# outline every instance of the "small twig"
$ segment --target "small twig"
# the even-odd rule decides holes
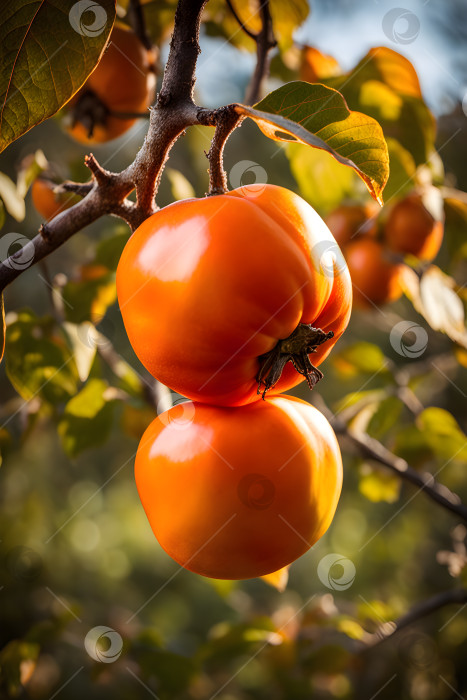
[[[69,181],[65,181],[65,182],[61,184],[54,187],[54,192],[58,194],[65,192],[70,192],[76,194],[81,197],[85,197],[92,190],[94,186],[93,182],[82,183],[78,183]]]
[[[223,167],[223,153],[226,142],[231,133],[242,122],[242,117],[236,113],[235,109],[229,108],[222,108],[222,114],[217,122],[215,133],[207,156],[210,164],[210,176],[209,195],[216,195],[225,193],[228,188],[227,176]]]
[[[370,637],[362,650],[363,651],[373,648],[393,636],[402,629],[414,623],[440,609],[448,605],[455,604],[467,604],[467,589],[455,589],[437,594],[417,604],[405,614],[395,621],[383,623]]]
[[[248,29],[237,12],[231,0],[226,0],[226,3],[232,14],[244,33],[256,42],[258,39],[258,35]]]
[[[462,501],[460,497],[445,486],[436,481],[432,474],[415,470],[402,458],[391,453],[382,443],[365,433],[358,433],[351,431],[343,421],[336,418],[327,406],[321,396],[315,396],[314,402],[326,416],[337,434],[343,437],[356,447],[362,457],[371,459],[388,468],[404,480],[419,488],[431,499],[467,523],[467,507]]]
[[[118,111],[108,110],[108,115],[115,118],[120,119],[126,120],[135,119],[150,119],[150,114],[149,109],[143,112],[124,112]]]
[[[260,12],[262,24],[262,28],[256,38],[257,50],[257,61],[255,70],[245,96],[245,102],[249,105],[254,104],[258,100],[261,90],[262,83],[269,67],[269,53],[271,49],[275,47],[277,43],[274,36],[273,29],[272,20],[269,8],[269,0],[263,0],[260,5]]]
[[[147,31],[146,22],[140,0],[130,0],[128,11],[129,18],[135,33],[138,37],[145,48],[149,51],[153,49],[153,43]]]

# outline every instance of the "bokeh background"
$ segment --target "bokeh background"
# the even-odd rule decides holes
[[[467,697],[467,608],[447,607],[409,626],[383,644],[364,646],[381,623],[401,616],[421,600],[463,584],[465,527],[452,515],[384,469],[362,459],[343,441],[345,476],[343,493],[333,525],[319,543],[291,567],[288,586],[282,593],[260,580],[233,582],[207,580],[182,569],[168,558],[154,539],[134,486],[133,464],[139,436],[169,397],[161,393],[155,406],[149,377],[130,348],[115,300],[114,265],[128,232],[126,225],[107,217],[76,235],[41,266],[31,267],[5,292],[9,326],[22,320],[34,338],[52,335],[59,291],[69,323],[93,322],[102,336],[82,325],[81,342],[93,357],[88,382],[105,382],[117,392],[105,406],[63,419],[63,396],[56,401],[42,391],[32,398],[27,395],[28,369],[21,365],[22,341],[11,347],[16,359],[7,375],[5,362],[0,365],[1,533],[0,597],[1,697],[42,698],[217,698],[227,700],[253,698],[331,698],[440,700]],[[355,312],[347,333],[323,367],[326,376],[316,391],[332,410],[382,442],[420,471],[429,472],[466,499],[467,352],[431,328],[406,297],[390,306]],[[351,71],[373,46],[386,46],[408,57],[418,72],[425,103],[437,119],[435,178],[452,188],[467,189],[467,25],[465,0],[403,0],[403,12],[389,24],[385,17],[399,6],[386,0],[361,2],[313,0],[309,17],[292,34],[297,45],[309,44],[336,57],[344,71]],[[197,101],[210,107],[242,99],[254,66],[253,47],[213,10],[203,30],[197,87]],[[228,141],[225,164],[232,187],[255,180],[283,185],[304,195],[325,215],[337,202],[308,196],[306,168],[319,168],[322,160],[294,167],[293,151],[265,138],[253,123],[245,123]],[[21,160],[41,148],[62,179],[87,180],[83,157],[90,150],[68,138],[59,115],[24,135],[0,156],[0,169],[14,180]],[[206,157],[212,131],[201,127],[192,129],[175,145],[159,194],[159,205],[193,194],[203,196],[208,186]],[[437,264],[462,287],[465,277],[467,216],[451,216]],[[143,119],[121,139],[93,149],[103,167],[118,171],[132,161],[148,126]],[[427,331],[424,353],[415,360],[390,343],[391,328],[404,319]],[[42,221],[26,197],[26,218],[20,222],[8,217],[3,230],[31,237]],[[290,62],[274,57],[268,89],[298,75]],[[402,376],[421,405],[434,411],[415,417],[400,396]],[[369,196],[353,176],[344,198],[367,202]],[[91,637],[94,656],[85,648],[86,634],[98,626],[113,630],[98,643]],[[325,577],[318,575],[318,564],[329,554],[339,555]],[[160,33],[162,59],[166,58],[170,20],[164,19]],[[85,280],[83,266],[105,266],[98,280]],[[157,1],[152,11],[169,18],[174,3]],[[417,173],[402,174],[403,192],[415,185]],[[317,403],[303,386],[295,394]],[[323,172],[324,189],[333,187],[332,177]],[[70,379],[59,374],[57,385]]]

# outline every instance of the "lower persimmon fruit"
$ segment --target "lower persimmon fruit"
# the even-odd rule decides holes
[[[155,419],[143,435],[137,453],[135,468],[136,483],[141,500],[154,533],[163,549],[183,567],[201,575],[223,579],[243,579],[257,577],[277,571],[302,555],[325,533],[334,515],[342,486],[342,460],[336,437],[326,418],[315,408],[299,399],[277,396],[242,407],[220,407],[192,402],[177,405]]]

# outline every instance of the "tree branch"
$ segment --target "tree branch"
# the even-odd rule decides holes
[[[0,293],[25,270],[50,254],[76,233],[102,216],[108,214],[117,216],[125,220],[133,230],[157,209],[155,199],[163,169],[171,148],[187,126],[202,125],[216,126],[219,121],[223,121],[225,131],[225,115],[232,112],[231,105],[220,109],[208,110],[197,106],[193,100],[196,64],[199,53],[199,34],[201,15],[207,0],[179,0],[175,17],[174,29],[167,63],[160,92],[155,105],[150,111],[149,129],[143,144],[132,164],[120,173],[113,173],[103,169],[92,155],[87,157],[86,164],[94,175],[90,183],[64,183],[63,188],[68,191],[73,191],[83,196],[82,200],[41,226],[39,233],[20,250],[0,262]],[[217,151],[219,164],[222,153],[221,131],[217,135],[213,152]],[[136,188],[136,204],[126,198]],[[228,133],[223,134],[224,143]],[[228,124],[233,129],[233,121]]]
[[[467,506],[463,504],[461,498],[445,486],[436,481],[432,474],[415,470],[403,459],[393,454],[380,442],[365,433],[357,433],[349,429],[347,425],[341,420],[337,419],[327,406],[321,396],[316,395],[314,402],[327,417],[337,435],[341,435],[356,448],[362,457],[374,460],[394,472],[401,478],[422,490],[429,498],[454,514],[467,523]]]
[[[153,44],[147,31],[145,19],[140,0],[130,0],[128,11],[130,20],[134,31],[145,48],[149,51],[153,50]]]
[[[258,39],[258,35],[248,29],[237,12],[231,0],[226,0],[226,3],[232,14],[244,33],[256,42]]]
[[[462,502],[459,496],[443,485],[436,481],[432,474],[425,472],[421,473],[412,468],[405,460],[394,455],[378,441],[365,433],[357,434],[351,431],[347,427],[343,428],[340,424],[335,427],[336,433],[341,434],[357,448],[362,456],[376,461],[389,469],[406,481],[424,491],[428,497],[463,520],[467,523],[467,507]]]
[[[377,630],[365,643],[364,651],[374,647],[390,638],[402,629],[414,623],[440,609],[448,605],[455,604],[467,604],[467,589],[460,588],[440,593],[417,604],[409,611],[395,621],[383,623]]]
[[[277,45],[273,32],[272,20],[269,8],[269,0],[260,0],[260,8],[259,8],[262,24],[262,29],[255,38],[257,46],[257,61],[255,70],[245,96],[245,103],[251,105],[258,101],[261,90],[262,83],[269,67],[269,51]]]

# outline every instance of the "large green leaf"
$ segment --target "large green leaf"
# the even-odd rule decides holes
[[[6,338],[6,372],[14,387],[25,400],[29,400],[36,396],[47,402],[54,404],[66,401],[77,392],[78,374],[75,362],[63,336],[54,329],[54,321],[50,318],[38,318],[31,312],[26,310],[19,313],[17,319],[7,327]]]
[[[58,431],[62,439],[63,447],[69,456],[75,457],[85,449],[105,443],[111,430],[115,403],[115,390],[108,386],[105,381],[98,379],[91,379],[81,391],[69,401],[65,408],[64,414],[58,426]]]
[[[375,120],[359,112],[353,112],[349,109],[343,96],[335,90],[319,84],[311,84],[301,81],[295,81],[285,85],[271,93],[253,107],[242,105],[236,105],[236,113],[252,118],[266,135],[274,140],[301,143],[324,150],[335,158],[339,163],[353,168],[365,183],[373,197],[382,204],[382,192],[389,175],[389,162],[388,151],[381,127]]]
[[[84,83],[97,64],[107,42],[115,17],[115,0],[102,0],[98,3],[83,1],[65,3],[61,0],[14,0],[2,3],[0,13],[0,44],[2,48],[2,71],[0,75],[0,151],[4,150],[9,144],[34,126],[56,113]]]

